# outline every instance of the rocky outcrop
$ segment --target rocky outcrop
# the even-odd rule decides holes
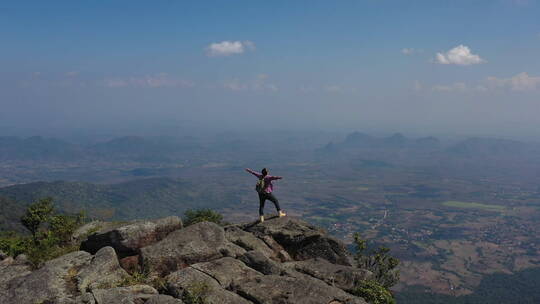
[[[331,302],[345,304],[365,304],[366,302],[362,299],[349,294],[338,288],[330,286],[321,281],[307,276],[301,277],[267,275],[250,281],[245,281],[237,286],[237,293],[249,300],[255,303],[290,304],[308,304],[331,303]]]
[[[349,266],[339,265],[333,264],[321,258],[316,258],[309,260],[285,263],[285,267],[320,280],[323,281],[329,285],[334,286],[344,290],[349,290],[353,289],[356,283],[363,280],[369,279],[373,274],[369,271]]]
[[[80,270],[75,277],[76,279],[78,290],[83,291],[88,291],[106,286],[114,286],[129,277],[129,275],[125,270],[120,267],[115,250],[111,247],[105,247],[100,249],[92,259],[89,264]]]
[[[192,264],[205,261],[214,260],[226,256],[237,257],[246,251],[230,242],[225,237],[225,233],[223,228],[213,223],[208,222],[204,222],[195,224],[183,229],[175,231],[159,242],[141,249],[141,259],[145,269],[160,276],[163,276]]]
[[[155,296],[158,295],[158,291],[153,288],[153,287],[145,285],[133,285],[135,286],[124,287],[120,287],[108,289],[97,289],[92,291],[93,296],[96,304],[110,304],[114,303],[131,304],[136,304],[143,303]]]
[[[285,217],[266,221],[261,224],[246,227],[246,231],[250,232],[259,237],[269,236],[283,247],[288,254],[295,260],[304,260],[318,257],[323,258],[334,264],[352,265],[352,257],[344,245],[338,240],[327,235],[322,229],[297,219]]]
[[[86,233],[90,233],[80,246],[82,250],[95,254],[101,247],[110,246],[114,248],[118,256],[121,258],[138,254],[138,249],[157,242],[163,239],[171,232],[182,228],[182,223],[180,218],[175,216],[165,218],[152,221],[144,221],[132,223],[118,227],[108,224],[102,224],[104,228],[100,228],[99,224],[90,224],[81,228],[76,234],[79,235]],[[99,229],[92,233],[89,232],[96,229]],[[89,225],[94,228],[88,228]]]
[[[371,272],[350,266],[353,260],[341,242],[327,235],[323,230],[297,219],[288,217],[270,219],[264,222],[222,227],[214,223],[202,222],[183,228],[179,218],[171,217],[154,221],[140,221],[122,224],[102,223],[93,223],[79,230],[74,239],[83,240],[82,251],[73,252],[48,262],[42,268],[32,271],[23,258],[4,257],[0,262],[0,302],[4,304],[35,303],[104,304],[109,303],[148,304],[176,304],[189,303],[194,299],[203,299],[206,304],[366,304],[364,300],[349,293],[357,282],[371,277]]]
[[[274,248],[278,250],[274,250],[261,239],[257,237],[251,233],[242,230],[240,226],[231,226],[225,228],[225,233],[227,240],[243,248],[248,251],[255,250],[261,253],[270,258],[277,258],[278,254],[283,248],[279,247]]]
[[[77,251],[47,262],[43,267],[39,269],[22,276],[15,277],[4,284],[0,285],[0,298],[3,304],[38,303],[45,303],[48,301],[54,303],[67,302],[78,294],[77,289],[76,275],[82,267],[89,264],[92,258],[91,254],[81,251]]]
[[[211,276],[192,267],[188,267],[173,273],[166,277],[167,285],[167,290],[175,297],[179,298],[199,296],[204,297],[205,303],[212,304],[252,304],[252,302],[248,301],[235,293],[222,287],[217,280],[211,277]]]
[[[31,273],[31,267],[28,265],[15,263],[15,259],[6,256],[0,263],[0,292],[1,294],[2,287],[9,282],[9,281],[18,277],[25,276]]]
[[[252,250],[241,256],[239,259],[247,265],[252,268],[266,275],[270,275],[271,274],[275,275],[279,275],[284,272],[284,268],[277,262],[267,257],[262,251]]]
[[[147,304],[184,304],[184,302],[171,296],[167,295],[155,295],[151,297],[144,303]]]

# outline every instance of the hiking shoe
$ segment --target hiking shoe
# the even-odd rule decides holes
[[[263,223],[264,221],[264,216],[260,216],[260,223]]]
[[[279,217],[283,217],[286,216],[286,213],[282,211],[279,211]]]

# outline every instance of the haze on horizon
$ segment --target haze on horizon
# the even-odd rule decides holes
[[[432,134],[480,134],[523,137],[539,140],[540,78],[540,2],[532,0],[458,1],[386,1],[233,1],[125,1],[105,2],[55,1],[5,1],[0,7],[0,135],[68,133],[72,130],[102,131],[107,130],[133,130],[174,127],[237,130],[375,130]]]

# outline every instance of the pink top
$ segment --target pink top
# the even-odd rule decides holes
[[[268,193],[272,193],[273,189],[272,180],[276,180],[281,179],[283,178],[279,176],[275,176],[267,175],[264,178],[264,186],[265,184],[264,192]],[[263,175],[250,169],[246,169],[246,171],[254,175],[260,179]]]

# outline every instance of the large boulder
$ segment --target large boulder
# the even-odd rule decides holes
[[[230,257],[225,257],[220,259],[202,263],[193,264],[191,267],[204,273],[210,276],[217,281],[220,286],[224,288],[229,288],[237,282],[245,280],[251,280],[263,275],[261,273],[250,268],[240,261]]]
[[[265,275],[254,280],[246,281],[236,286],[236,292],[245,298],[255,303],[274,304],[318,304],[322,303],[351,304],[367,304],[364,300],[347,293],[338,288],[330,286],[319,280],[306,276],[301,276],[295,277],[285,276]]]
[[[81,291],[89,291],[93,289],[109,287],[113,286],[130,276],[125,270],[120,267],[115,250],[111,247],[104,247],[97,252],[88,265],[82,268],[79,272],[76,277],[78,289]]]
[[[100,249],[107,246],[113,247],[120,258],[128,256],[137,255],[140,248],[144,247],[157,242],[165,238],[169,233],[182,228],[182,222],[180,218],[176,216],[172,216],[152,221],[142,221],[132,223],[118,227],[113,227],[106,225],[102,228],[90,234],[81,244],[81,249],[94,254]]]
[[[177,299],[171,296],[165,295],[160,295],[162,294],[158,295],[155,295],[149,298],[145,303],[146,304],[185,304],[179,299]]]
[[[204,299],[204,303],[209,304],[253,304],[246,300],[239,295],[225,289],[213,278],[209,275],[196,269],[191,267],[188,267],[170,274],[166,278],[168,292],[173,296],[177,298],[196,297],[198,296]]]
[[[257,250],[262,253],[269,258],[273,258],[277,257],[277,253],[281,248],[275,251],[270,247],[262,240],[258,238],[251,233],[244,231],[240,227],[235,225],[236,226],[231,226],[225,227],[225,234],[227,239],[233,243],[243,248],[248,251],[253,250]]]
[[[120,287],[108,289],[96,289],[92,291],[96,304],[113,304],[117,303],[126,304],[138,304],[142,303],[158,294],[157,290],[156,290],[150,286],[144,285],[133,285],[135,286],[124,287]]]
[[[343,243],[336,239],[331,237],[322,229],[307,223],[301,220],[289,217],[283,217],[266,221],[257,225],[246,227],[246,231],[251,232],[257,236],[270,236],[282,246],[291,256],[295,260],[304,260],[318,257],[323,258],[332,263],[351,266],[353,259]]]
[[[142,248],[140,255],[143,267],[154,275],[164,276],[179,269],[181,269],[195,263],[208,261],[221,258],[225,256],[237,257],[245,253],[245,250],[227,240],[223,228],[214,223],[208,222],[202,222],[187,227],[187,228],[172,232],[167,237],[155,244]]]
[[[0,298],[3,304],[38,303],[45,303],[49,302],[53,303],[66,302],[78,295],[76,275],[81,268],[90,263],[92,257],[89,253],[82,251],[77,251],[47,262],[39,269],[22,276],[15,277],[4,284],[0,285]]]
[[[330,285],[337,287],[344,290],[352,290],[357,282],[368,279],[372,276],[371,272],[367,270],[355,268],[350,266],[332,264],[324,259],[317,258],[303,261],[285,263],[285,267],[293,270],[313,277],[325,282]]]
[[[12,257],[8,257],[1,262],[0,263],[0,291],[4,285],[11,280],[18,277],[25,276],[31,273],[31,266],[23,264],[18,264],[14,263],[14,259]]]
[[[279,275],[283,273],[284,269],[279,263],[274,261],[270,259],[263,253],[257,250],[249,251],[240,257],[239,259],[243,262],[248,266],[266,275],[270,275],[271,274],[275,275]]]

